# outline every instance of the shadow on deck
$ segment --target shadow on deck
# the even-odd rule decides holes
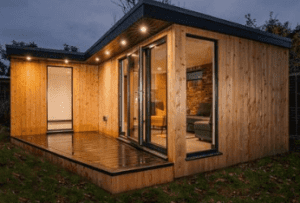
[[[111,137],[95,132],[84,132],[82,133],[65,133],[49,134],[11,137],[11,142],[33,153],[44,157],[48,159],[52,162],[61,166],[73,172],[85,177],[102,188],[112,193],[117,193],[164,183],[174,180],[173,169],[173,163],[168,162],[147,152],[135,148],[123,142]]]

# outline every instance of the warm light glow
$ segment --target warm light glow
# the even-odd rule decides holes
[[[106,51],[105,54],[108,55],[111,53],[108,51]]]
[[[122,40],[121,43],[122,45],[126,45],[126,41],[124,40]]]
[[[147,30],[148,29],[144,26],[143,25],[140,29],[144,34]]]
[[[29,62],[31,59],[31,57],[28,56],[27,59]]]
[[[66,59],[65,62],[66,63],[70,62]]]
[[[97,57],[96,60],[97,61],[101,60]]]
[[[158,67],[157,70],[159,70],[159,71],[163,69],[160,67]]]

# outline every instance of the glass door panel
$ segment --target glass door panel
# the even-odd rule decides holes
[[[48,84],[47,88],[48,124],[48,130],[72,130],[72,68],[58,67],[48,67]]]
[[[119,114],[120,120],[119,119],[120,126],[120,135],[133,140],[137,142],[139,137],[138,132],[138,122],[139,110],[138,106],[139,102],[138,103],[139,89],[139,56],[138,51],[120,61],[120,71],[119,69],[120,77],[120,84],[119,88],[120,90],[119,95],[120,101],[120,116]]]
[[[131,140],[139,144],[165,154],[167,153],[166,147],[167,145],[167,46],[164,38],[162,39],[143,49],[143,48],[124,58],[119,61],[119,130],[120,136]],[[142,52],[142,56],[138,54]]]
[[[120,63],[120,71],[119,69],[120,77],[120,85],[119,90],[120,98],[120,113],[119,118],[120,118],[119,122],[120,126],[120,135],[128,137],[127,136],[127,126],[128,114],[127,110],[128,110],[127,102],[128,94],[128,77],[127,70],[128,62],[126,57],[125,59],[121,60]]]
[[[129,133],[129,137],[135,140],[136,141],[138,141],[138,119],[139,111],[138,106],[138,102],[139,74],[139,57],[138,52],[135,52],[135,53],[129,56],[128,59],[129,64],[128,62],[129,83]]]
[[[157,44],[145,50],[145,72],[144,77],[146,84],[145,107],[145,134],[144,145],[164,153],[166,153],[167,119],[167,46],[165,42],[158,45]]]

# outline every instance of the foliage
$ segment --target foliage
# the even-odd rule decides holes
[[[5,75],[9,76],[10,74],[10,70],[9,72],[10,67],[5,64],[4,61],[9,61],[8,56],[7,58],[6,50],[2,47],[1,43],[0,45],[0,75]],[[26,43],[22,41],[19,42],[15,40],[13,40],[12,43],[13,46],[22,47],[27,47],[36,48],[38,47],[36,43],[34,41],[32,42]]]
[[[79,51],[79,48],[75,46],[71,46],[65,43],[63,46],[64,46],[64,50],[66,51],[77,52]]]
[[[4,98],[6,99],[1,99],[0,102],[0,124],[5,124],[3,125],[9,126],[10,124],[10,103],[9,98]]]
[[[8,59],[7,58],[6,52],[3,48],[1,44],[0,45],[0,75],[5,75],[5,71],[6,73],[8,69],[8,66],[3,62]]]
[[[121,7],[122,10],[124,14],[126,13],[133,7],[137,4],[139,0],[116,0],[118,1],[114,0],[111,0],[112,2],[120,7]],[[160,0],[160,2],[167,4],[171,4],[171,0]]]
[[[256,24],[256,19],[252,19],[250,14],[245,15],[246,21],[246,26],[261,30],[266,32],[275,34],[284,37],[290,38],[292,41],[292,46],[290,50],[289,57],[289,62],[290,72],[300,71],[300,25],[297,25],[293,30],[291,27],[290,23],[287,21],[283,23],[282,23],[275,17],[273,17],[273,12],[270,12],[269,19],[265,21],[264,25],[258,26]]]
[[[14,40],[12,41],[12,45],[20,47],[28,47],[37,48],[38,47],[36,43],[34,42],[24,43],[26,42],[20,41],[22,42],[18,42]]]

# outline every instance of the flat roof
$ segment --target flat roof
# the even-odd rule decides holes
[[[151,0],[140,0],[137,5],[136,5],[128,12],[112,27],[95,43],[85,52],[70,52],[62,50],[48,49],[39,48],[21,47],[10,45],[6,45],[6,48],[8,56],[16,55],[21,56],[31,55],[35,57],[59,59],[63,59],[67,58],[71,60],[81,61],[85,61],[102,49],[133,25],[143,19],[153,19],[166,22],[170,25],[174,23],[216,32],[253,40],[287,48],[291,47],[292,43],[291,39],[283,37],[270,33],[265,32],[236,23],[214,17],[197,12]],[[162,24],[161,26],[166,26],[166,24]],[[157,28],[158,32],[161,29]],[[138,44],[138,41],[134,42]]]

